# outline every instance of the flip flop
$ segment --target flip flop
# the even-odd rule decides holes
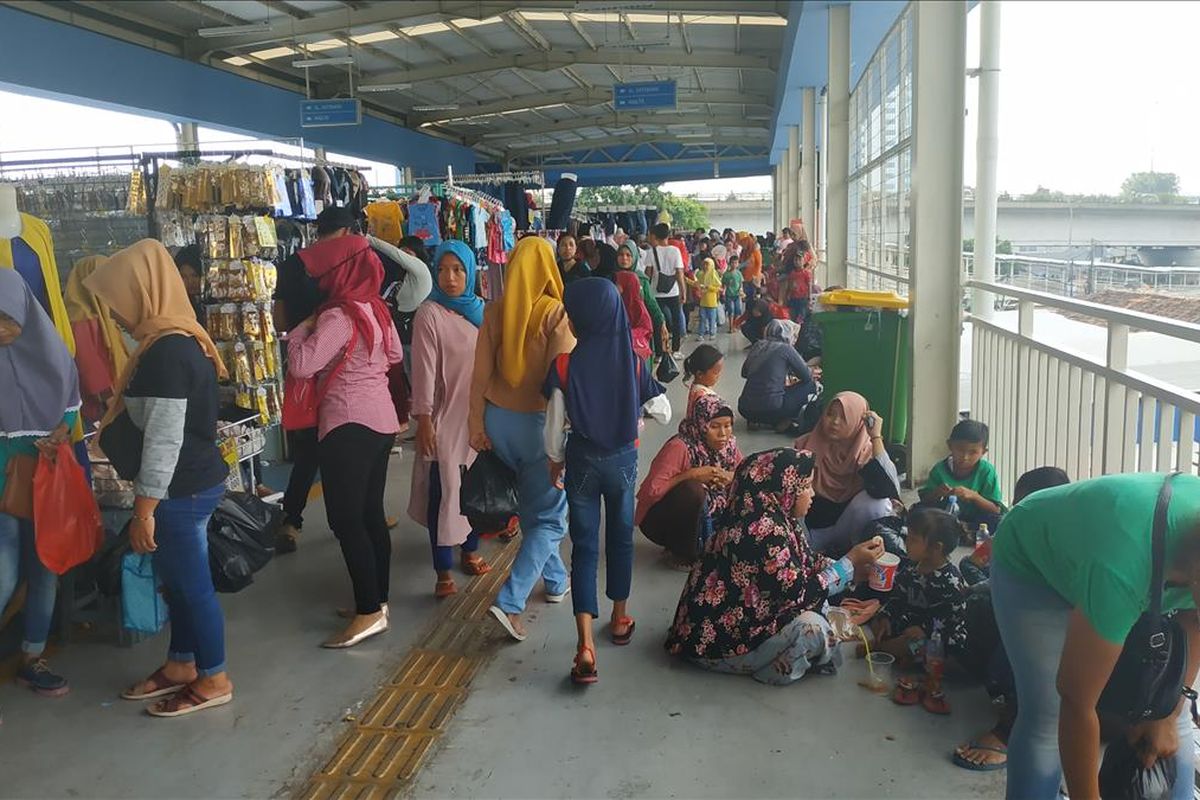
[[[509,635],[518,642],[522,642],[527,638],[527,634],[519,633],[510,620],[507,614],[499,607],[494,605],[489,608],[489,611]]]
[[[453,578],[437,579],[435,586],[435,598],[442,599],[451,596],[457,593],[457,588]]]
[[[484,559],[477,555],[464,556],[461,560],[461,568],[464,574],[472,576],[479,576],[484,575],[490,572],[492,568],[490,564]]]
[[[151,683],[154,688],[147,692],[135,693],[132,687],[119,695],[123,700],[140,701],[158,698],[176,694],[187,687],[187,683],[176,683],[167,678],[160,667],[142,683]]]
[[[577,685],[590,685],[598,682],[598,672],[595,665],[595,651],[590,647],[585,646],[580,648],[576,655],[573,667],[570,674],[572,682]],[[587,665],[582,662],[581,657],[585,653],[590,653],[592,658],[591,664]]]
[[[891,698],[895,704],[903,706],[911,706],[916,705],[922,702],[922,698],[921,693],[917,687],[910,679],[904,678],[899,678],[897,682]]]
[[[175,695],[152,705],[147,708],[147,712],[150,716],[165,718],[184,716],[229,703],[233,698],[233,692],[211,698],[207,698],[197,692],[192,686],[188,685]],[[189,705],[180,705],[183,701]]]
[[[941,715],[950,715],[951,709],[943,692],[939,691],[938,692],[926,693],[921,700],[921,704],[924,709],[932,714]]]
[[[995,771],[1005,769],[1007,765],[1007,748],[981,744],[977,741],[973,740],[967,744],[965,749],[989,751],[1005,756],[1005,761],[998,763],[979,763],[973,762],[963,756],[958,752],[953,753],[952,762],[958,767],[972,771]]]
[[[616,622],[620,625],[626,625],[627,629],[625,633],[620,635],[613,633],[611,636],[611,640],[614,645],[621,646],[625,646],[630,643],[636,626],[635,619],[628,617],[621,617]]]

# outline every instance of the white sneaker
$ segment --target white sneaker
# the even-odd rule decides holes
[[[547,603],[556,604],[562,603],[570,593],[571,588],[569,583],[565,590],[560,594],[552,594],[547,592],[545,599]]]

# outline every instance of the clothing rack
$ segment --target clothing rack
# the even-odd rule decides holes
[[[498,212],[504,209],[503,204],[496,198],[481,192],[452,185],[445,186],[446,196],[452,199],[459,199],[481,207],[491,212]]]
[[[544,172],[534,170],[517,172],[484,173],[480,174],[454,175],[451,168],[448,168],[448,184],[500,185],[510,182],[534,184],[540,188],[545,186]]]
[[[371,186],[369,192],[371,199],[396,199],[417,193],[427,188],[433,195],[443,196],[445,189],[445,184],[441,182],[417,182],[387,186]]]

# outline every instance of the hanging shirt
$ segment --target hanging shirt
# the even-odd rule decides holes
[[[380,239],[391,244],[398,246],[403,236],[401,221],[400,207],[397,202],[384,200],[372,203],[366,206],[365,211],[368,220],[370,233]]]
[[[479,249],[487,246],[487,237],[486,226],[488,219],[488,214],[486,210],[478,206],[473,206],[471,210],[472,220],[472,238],[469,243],[473,249]]]
[[[511,213],[507,211],[501,211],[499,217],[499,222],[502,233],[502,249],[505,251],[511,251],[515,246],[516,223]]]
[[[421,238],[427,246],[435,246],[440,244],[442,240],[439,228],[438,211],[437,205],[433,203],[410,203],[409,210],[408,234]]]

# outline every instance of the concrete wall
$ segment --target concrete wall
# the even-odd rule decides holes
[[[1157,245],[1162,246],[1200,246],[1200,205],[1159,206],[1153,205],[1092,204],[1075,206],[1059,203],[1034,203],[1001,201],[998,210],[997,234],[1000,239],[1028,245],[1073,243],[1086,245],[1094,238],[1098,244],[1113,246]],[[967,204],[964,209],[964,236],[970,238],[974,229],[974,204]]]
[[[306,129],[300,128],[299,94],[62,23],[0,5],[0,88],[178,121],[196,121],[209,126],[268,139],[305,138],[307,145],[320,145],[338,153],[400,165],[435,165],[439,172],[451,164],[457,172],[475,172],[476,155],[471,149],[365,115],[361,126]],[[80,146],[89,144],[87,130],[78,131]],[[5,120],[3,124],[21,124],[20,120]]]

